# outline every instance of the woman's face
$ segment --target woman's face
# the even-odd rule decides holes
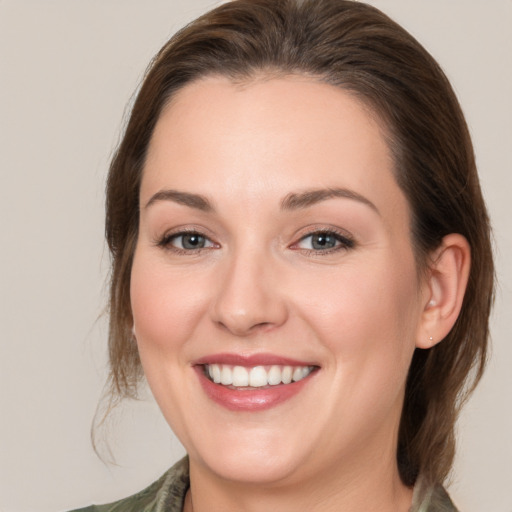
[[[428,294],[417,273],[410,235],[410,216],[407,201],[393,178],[393,163],[378,122],[348,92],[301,77],[256,80],[241,86],[223,78],[209,78],[185,86],[159,118],[149,149],[141,187],[140,231],[131,274],[131,299],[136,337],[145,374],[165,417],[190,454],[192,468],[233,480],[248,482],[293,482],[316,475],[334,475],[350,468],[352,473],[395,463],[396,440],[407,372],[417,338],[424,336],[421,321]]]

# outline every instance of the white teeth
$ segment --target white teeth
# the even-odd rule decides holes
[[[259,366],[249,367],[214,364],[206,365],[206,371],[210,378],[215,383],[227,386],[232,385],[236,387],[256,387],[273,386],[281,384],[288,384],[302,380],[310,374],[313,369],[311,366],[285,366],[273,365],[269,367]]]
[[[302,368],[298,367],[297,367],[293,370],[292,379],[294,381],[298,381],[302,379],[303,377]]]
[[[241,366],[234,366],[232,373],[232,384],[236,387],[247,387],[249,384],[249,374],[246,368]]]
[[[221,381],[221,370],[219,366],[217,365],[211,365],[210,368],[210,375],[214,382],[216,383],[220,383]]]
[[[278,366],[273,365],[270,369],[268,373],[268,384],[271,385],[277,385],[281,383],[281,368]]]
[[[224,366],[221,371],[221,376],[220,381],[222,385],[229,385],[233,384],[233,372],[226,366]]]
[[[288,384],[291,383],[292,379],[292,375],[293,371],[291,366],[285,366],[282,371],[282,381],[284,384]]]
[[[251,369],[249,375],[249,386],[254,387],[261,387],[267,385],[268,382],[267,373],[262,366],[258,366]]]

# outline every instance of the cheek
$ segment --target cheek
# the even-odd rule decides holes
[[[170,348],[180,346],[189,338],[206,306],[205,291],[208,287],[204,281],[187,279],[187,275],[177,275],[160,262],[142,252],[135,254],[131,275],[130,296],[136,335],[141,353],[149,350],[159,352],[168,352]]]
[[[382,378],[393,380],[394,376],[404,379],[414,348],[415,336],[420,316],[415,266],[414,261],[402,260],[399,265],[391,263],[397,259],[390,258],[382,261],[343,269],[336,277],[330,276],[324,280],[325,286],[321,287],[322,280],[315,280],[315,286],[308,287],[315,292],[308,295],[301,309],[334,357],[334,364],[343,367],[343,371],[351,373],[355,381],[364,375],[381,373]]]

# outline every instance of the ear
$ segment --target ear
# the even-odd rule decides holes
[[[439,248],[435,250],[431,256],[425,284],[424,306],[415,345],[419,348],[430,348],[445,338],[455,324],[461,309],[468,280],[471,262],[471,250],[465,237],[459,234],[451,234],[444,237]]]

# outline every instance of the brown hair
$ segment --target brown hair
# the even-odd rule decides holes
[[[451,467],[455,450],[454,427],[460,406],[481,376],[485,364],[488,335],[488,320],[493,298],[494,276],[489,223],[478,180],[471,141],[461,109],[447,78],[429,53],[407,32],[377,9],[363,3],[341,0],[235,0],[212,10],[177,33],[160,51],[151,63],[133,107],[123,139],[111,164],[107,186],[106,215],[106,236],[112,256],[109,347],[111,371],[110,388],[116,398],[135,396],[142,372],[136,346],[131,332],[130,275],[138,228],[140,182],[149,141],[160,114],[175,92],[189,83],[207,75],[220,74],[237,80],[249,79],[257,74],[306,74],[350,92],[370,107],[384,123],[395,162],[396,179],[408,199],[412,213],[412,237],[420,270],[428,264],[428,254],[438,246],[445,235],[458,232],[467,238],[472,251],[472,267],[461,313],[453,329],[443,341],[431,349],[415,351],[409,373],[396,457],[404,484],[412,485],[420,472],[430,482],[443,482]]]

